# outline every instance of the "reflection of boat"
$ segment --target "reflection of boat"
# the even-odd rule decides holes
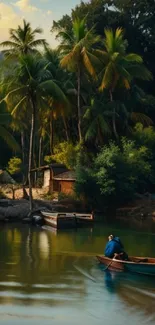
[[[41,212],[44,219],[45,224],[58,229],[71,228],[75,228],[76,226],[76,221],[75,214],[73,213],[65,213],[47,212],[43,211]]]
[[[101,255],[96,257],[99,261],[101,263],[107,266],[107,268],[111,270],[124,271],[134,272],[136,273],[150,275],[155,275],[155,258],[151,258],[145,257],[144,258],[140,257],[134,257],[130,256],[128,261],[119,260],[115,259],[111,259]]]

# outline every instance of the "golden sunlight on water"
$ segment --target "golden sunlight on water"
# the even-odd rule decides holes
[[[150,234],[137,233],[128,229],[115,229],[111,227],[98,225],[93,228],[66,231],[53,232],[48,229],[31,228],[27,226],[6,225],[1,227],[0,236],[0,263],[1,267],[0,278],[0,325],[16,325],[20,324],[29,325],[33,324],[42,325],[47,325],[51,324],[58,325],[79,325],[79,322],[91,325],[99,325],[104,323],[107,325],[134,325],[139,325],[146,324],[150,325],[155,323],[155,279],[144,276],[131,275],[123,273],[104,272],[103,267],[99,266],[94,254],[98,253],[102,253],[107,239],[107,235],[115,231],[122,239],[129,254],[138,255],[154,255],[155,236]]]

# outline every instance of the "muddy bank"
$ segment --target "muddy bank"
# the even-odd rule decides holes
[[[116,219],[127,221],[134,223],[141,224],[143,221],[143,224],[146,224],[155,223],[155,201],[154,199],[152,200],[144,198],[143,199],[133,202],[133,205],[125,206],[127,207],[122,207],[116,210]]]

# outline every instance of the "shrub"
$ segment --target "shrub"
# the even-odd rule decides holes
[[[112,202],[115,204],[121,204],[134,198],[135,193],[138,192],[144,193],[147,189],[147,183],[152,173],[151,166],[147,160],[148,154],[148,150],[145,146],[141,146],[137,148],[134,141],[130,141],[123,138],[121,148],[114,143],[110,143],[110,145],[103,147],[101,151],[95,161],[96,177],[97,183],[99,184],[101,192],[107,200]]]
[[[59,143],[54,149],[54,154],[51,156],[47,156],[43,159],[48,163],[49,163],[52,161],[56,161],[56,162],[64,164],[68,169],[74,169],[76,165],[77,155],[80,149],[80,147],[79,145],[75,145],[71,143],[67,142],[61,142],[63,143]]]
[[[10,174],[13,175],[21,173],[22,169],[22,161],[21,159],[17,157],[14,157],[10,159],[8,163],[8,168],[7,168]]]

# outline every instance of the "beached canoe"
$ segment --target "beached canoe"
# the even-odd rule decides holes
[[[103,255],[98,255],[100,256],[96,256],[99,262],[105,265],[106,268],[110,270],[123,271],[133,272],[135,273],[149,275],[154,275],[155,277],[155,258],[143,257],[137,257],[129,256],[129,260],[128,261],[124,261],[115,259],[111,259],[106,257]]]

